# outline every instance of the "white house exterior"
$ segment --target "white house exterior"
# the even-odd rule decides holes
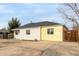
[[[40,27],[32,27],[34,28],[29,28],[19,29],[15,29],[15,31],[18,30],[20,31],[18,34],[17,36],[15,32],[14,33],[14,38],[17,39],[24,40],[22,39],[27,40],[40,40]],[[30,30],[30,35],[26,34],[26,30]]]
[[[13,29],[14,33],[14,37],[15,39],[26,40],[43,40],[56,41],[63,41],[64,38],[65,40],[64,36],[65,38],[64,34],[64,30],[67,31],[65,30],[63,25],[57,23],[49,22],[45,21],[45,22],[31,23],[27,24],[15,29]]]

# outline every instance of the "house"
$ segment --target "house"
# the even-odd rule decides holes
[[[66,40],[65,34],[66,35],[67,35],[66,32],[67,32],[67,28],[64,26],[60,24],[52,22],[46,21],[42,21],[44,22],[30,23],[29,23],[18,28],[14,29],[13,28],[14,33],[14,37],[15,39],[26,40],[43,40],[56,41],[62,41]]]

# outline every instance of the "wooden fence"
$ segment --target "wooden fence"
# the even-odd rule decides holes
[[[1,34],[0,35],[0,39],[12,39],[13,38],[13,34],[11,33],[12,34],[7,33],[3,33]]]
[[[68,41],[72,41],[77,42],[79,39],[79,33],[78,29],[74,29],[76,30],[69,30],[67,34],[67,37]]]

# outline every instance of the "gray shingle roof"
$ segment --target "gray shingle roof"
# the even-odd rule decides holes
[[[18,28],[18,29],[27,28],[33,27],[44,26],[56,25],[60,25],[62,24],[51,22],[47,21],[43,21],[43,22],[31,23],[29,23]]]

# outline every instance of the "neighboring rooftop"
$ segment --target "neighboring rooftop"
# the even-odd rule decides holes
[[[40,26],[44,26],[57,25],[61,25],[61,24],[53,22],[45,21],[41,22],[33,23],[29,23],[18,28],[18,29],[25,28],[36,27]]]

